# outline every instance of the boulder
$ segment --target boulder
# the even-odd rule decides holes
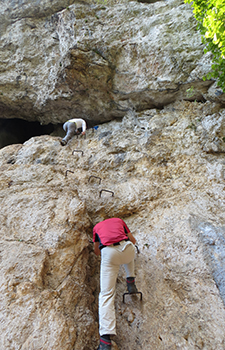
[[[56,124],[65,122],[69,118],[80,117],[85,118],[90,126],[124,116],[130,110],[141,111],[154,108],[161,108],[175,101],[183,100],[202,101],[208,100],[224,104],[224,94],[218,88],[209,90],[215,81],[201,79],[209,72],[211,65],[210,55],[204,55],[200,34],[196,28],[196,22],[193,16],[191,7],[180,0],[161,1],[153,3],[141,3],[133,1],[114,2],[110,1],[105,3],[90,1],[84,3],[72,1],[65,2],[60,0],[48,1],[39,0],[34,3],[28,0],[20,1],[4,1],[0,11],[1,24],[0,49],[1,68],[0,73],[0,104],[1,118],[19,118],[46,124],[51,123]]]

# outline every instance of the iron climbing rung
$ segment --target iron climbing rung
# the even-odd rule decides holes
[[[107,192],[112,193],[112,197],[114,197],[114,192],[109,190],[103,189],[100,191],[100,196],[99,196],[100,198],[103,191]]]

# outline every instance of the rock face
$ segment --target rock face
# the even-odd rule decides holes
[[[115,121],[102,125],[94,132],[88,129],[86,138],[75,137],[65,147],[61,147],[59,137],[43,136],[32,138],[23,144],[9,146],[0,150],[1,244],[0,254],[1,322],[1,349],[8,350],[20,349],[27,350],[96,349],[98,342],[98,321],[99,259],[94,256],[90,242],[92,227],[101,220],[114,216],[123,218],[137,239],[139,252],[135,259],[137,288],[143,293],[142,303],[138,298],[126,296],[124,304],[121,299],[126,289],[124,272],[121,267],[118,279],[116,301],[117,335],[114,339],[120,350],[209,349],[225,350],[225,291],[224,274],[225,270],[224,253],[225,245],[224,196],[224,122],[225,110],[218,107],[218,103],[174,102],[162,110],[150,109],[143,112],[128,112],[121,121]]]
[[[138,242],[135,261],[137,286],[144,298],[126,296],[123,304],[123,294],[126,290],[124,270],[121,268],[118,278],[116,299],[117,329],[113,350],[225,349],[225,224],[224,220],[225,140],[225,96],[214,81],[203,81],[202,77],[210,70],[210,55],[203,55],[203,49],[190,6],[178,0],[143,3],[131,1],[91,1],[82,2],[55,0],[3,0],[0,9],[0,98],[1,126],[4,119],[19,118],[44,124],[61,124],[70,117],[84,117],[90,126],[107,122],[94,129],[87,130],[86,138],[74,137],[65,148],[61,146],[59,137],[55,134],[31,138],[25,143],[8,146],[0,150],[0,322],[1,326],[0,345],[3,350],[95,350],[98,345],[98,323],[99,259],[93,254],[92,229],[98,221],[111,217],[120,217],[125,220]],[[7,137],[8,130],[1,130],[0,143],[4,147]]]
[[[26,146],[17,145],[8,147],[2,154],[1,201],[1,212],[0,216],[1,226],[0,260],[1,276],[1,349],[89,349],[90,338],[93,343],[97,341],[97,332],[98,328],[96,306],[94,294],[96,283],[93,279],[97,265],[90,247],[89,239],[90,227],[90,220],[85,209],[84,203],[80,200],[76,189],[70,181],[65,181],[64,173],[55,169],[54,165],[47,166],[36,161],[34,165],[29,159],[30,151],[34,152],[34,159],[46,140],[44,138],[30,143]],[[53,158],[56,153],[53,149],[57,142],[53,140],[52,146]]]
[[[0,60],[1,64],[0,77],[0,109],[2,118],[20,118],[32,121],[38,121],[43,124],[64,122],[70,117],[83,117],[91,124],[108,121],[118,117],[122,117],[130,110],[142,111],[151,108],[160,108],[170,103],[181,99],[202,101],[207,100],[225,103],[225,97],[221,90],[217,88],[213,81],[203,81],[202,77],[210,70],[210,57],[204,55],[200,35],[196,29],[196,24],[190,7],[179,0],[172,0],[146,4],[135,2],[80,2],[56,0],[52,1],[4,0],[0,10]]]

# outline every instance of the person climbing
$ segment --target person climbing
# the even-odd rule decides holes
[[[81,119],[71,119],[69,120],[63,124],[63,128],[66,133],[66,136],[61,140],[61,144],[62,146],[66,145],[71,138],[77,134],[79,130],[77,129],[82,129],[82,135],[85,135],[86,129],[86,124],[85,120]]]
[[[100,281],[99,306],[99,326],[100,342],[98,350],[111,350],[111,335],[116,335],[116,321],[114,301],[115,297],[116,282],[120,266],[123,264],[126,272],[126,280],[128,293],[138,293],[135,283],[134,267],[135,245],[136,241],[126,224],[121,218],[111,218],[100,222],[94,226],[93,231],[94,252],[97,256],[101,254]]]

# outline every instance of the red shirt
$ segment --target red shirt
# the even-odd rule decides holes
[[[100,247],[102,246],[106,246],[119,242],[123,240],[128,239],[127,235],[130,231],[126,224],[122,219],[118,218],[110,218],[96,224],[93,229],[93,242],[100,242]]]

